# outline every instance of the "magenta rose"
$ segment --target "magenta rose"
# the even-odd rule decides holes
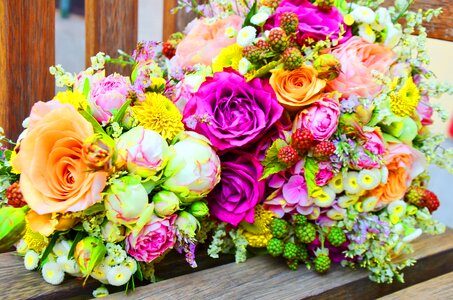
[[[129,79],[120,75],[115,73],[106,77],[95,83],[90,92],[89,97],[89,103],[92,113],[96,120],[103,124],[106,124],[115,111],[120,109],[122,105],[126,102],[129,93],[131,89],[131,85]]]
[[[159,257],[166,251],[174,246],[175,242],[175,228],[174,224],[176,215],[171,216],[163,219],[154,216],[152,220],[141,229],[139,233],[135,236],[132,233],[127,236],[126,241],[126,252],[138,261],[142,261],[148,263]]]
[[[322,10],[307,0],[283,0],[272,16],[268,20],[265,26],[265,29],[269,29],[280,26],[280,16],[286,12],[293,12],[298,16],[299,22],[298,31],[299,29],[298,42],[300,43],[309,38],[316,40],[324,40],[329,36],[330,40],[335,40],[339,38],[341,28],[341,24],[346,31],[343,37],[339,42],[342,43],[348,40],[352,36],[350,27],[347,26],[344,22],[344,18],[337,8],[333,7],[329,10]]]
[[[327,184],[334,176],[332,165],[330,161],[322,161],[318,163],[319,168],[315,178],[316,184],[318,186],[323,186]]]
[[[259,180],[262,175],[263,169],[260,161],[250,153],[234,150],[221,157],[222,167],[222,174],[220,182],[208,196],[208,205],[213,216],[220,220],[236,226],[242,221],[254,223],[254,213],[255,207],[263,198],[265,187],[265,180]]]
[[[305,128],[310,130],[316,140],[321,141],[328,140],[333,135],[337,128],[340,112],[339,102],[336,99],[324,98],[313,103],[308,109],[301,111],[297,116],[293,128],[294,132],[298,128]]]
[[[257,78],[247,83],[244,77],[233,71],[229,70],[222,72],[215,73],[213,77],[207,78],[187,104],[184,110],[184,122],[187,127],[207,137],[218,150],[226,150],[251,145],[264,135],[281,116],[283,112],[283,108],[278,102],[273,90],[267,81]]]

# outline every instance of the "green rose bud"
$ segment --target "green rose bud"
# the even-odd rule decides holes
[[[182,232],[186,235],[192,238],[195,237],[195,233],[199,224],[198,220],[191,214],[185,211],[184,211],[179,214],[179,215],[175,222],[176,227],[177,226],[178,230]]]
[[[209,214],[209,209],[206,203],[205,202],[197,201],[191,204],[189,211],[190,213],[197,218],[202,218],[205,216]]]
[[[175,193],[168,191],[161,191],[159,192],[153,196],[152,201],[154,204],[154,211],[158,216],[163,217],[169,216],[173,214],[179,209],[179,205],[180,201],[178,197]]]
[[[74,254],[74,257],[82,273],[88,278],[92,271],[103,259],[107,251],[106,247],[100,238],[88,236],[77,243]]]
[[[106,242],[115,243],[121,242],[121,241],[125,239],[125,227],[115,223],[111,221],[106,221],[102,224],[101,228],[101,232],[103,237]]]

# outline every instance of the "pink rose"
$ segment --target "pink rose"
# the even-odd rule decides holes
[[[371,74],[373,70],[377,71],[386,75],[389,73],[390,66],[396,61],[396,55],[390,49],[379,44],[369,43],[358,37],[352,37],[351,39],[332,50],[331,53],[338,58],[341,64],[341,73],[336,79],[328,83],[328,87],[332,90],[338,91],[342,93],[344,98],[348,98],[352,94],[361,97],[374,97],[381,91],[382,85],[376,82]]]
[[[103,78],[92,87],[89,96],[89,103],[92,113],[96,120],[104,124],[106,124],[112,116],[115,110],[118,110],[126,101],[131,88],[129,79],[116,73]]]
[[[226,18],[211,22],[206,19],[196,19],[189,24],[186,29],[187,33],[186,37],[178,44],[175,55],[172,59],[172,62],[181,67],[188,67],[200,63],[206,65],[211,65],[212,59],[218,55],[221,50],[234,43],[235,43],[236,39],[227,37],[225,31],[227,27],[232,27],[237,31],[239,31],[243,23],[243,19],[235,14]]]
[[[420,121],[423,126],[427,126],[432,124],[433,122],[432,116],[433,114],[433,109],[429,104],[429,97],[425,96],[423,96],[420,100],[416,109],[420,119]]]
[[[305,128],[310,130],[316,140],[320,141],[327,140],[333,135],[337,128],[340,112],[340,107],[338,101],[330,98],[324,98],[314,103],[307,109],[300,112],[296,117],[293,128],[293,132],[298,128]]]
[[[142,261],[148,263],[159,257],[174,246],[175,242],[175,228],[174,223],[177,215],[171,215],[173,216],[162,219],[155,216],[153,218],[149,223],[144,226],[136,236],[132,233],[127,236],[126,241],[126,252],[138,261]]]
[[[319,168],[315,178],[317,187],[318,186],[323,186],[327,184],[334,176],[334,175],[330,161],[323,161],[318,163]]]
[[[366,141],[364,145],[364,148],[376,155],[383,155],[385,151],[385,146],[384,141],[379,129],[377,127],[374,131],[370,132],[365,132],[364,135],[366,137]]]

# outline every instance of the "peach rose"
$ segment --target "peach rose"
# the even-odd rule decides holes
[[[374,70],[384,74],[389,74],[390,66],[396,61],[396,55],[392,50],[379,44],[369,43],[358,37],[353,37],[330,52],[341,62],[341,71],[339,76],[328,84],[329,89],[341,92],[346,99],[352,94],[362,97],[375,97],[383,87],[378,83],[376,83],[371,73]]]
[[[385,184],[381,184],[376,188],[368,192],[368,195],[374,196],[378,198],[380,203],[387,204],[403,198],[413,179],[425,170],[427,163],[423,154],[419,152],[419,151],[401,143],[402,144],[389,144],[388,152],[384,157],[388,171],[388,178]]]
[[[62,215],[56,214],[45,214],[41,215],[32,210],[30,210],[27,214],[26,218],[32,230],[41,234],[45,236],[49,236],[55,231],[64,231],[69,229],[73,227],[80,219],[70,215],[71,213]]]
[[[232,16],[212,22],[207,19],[196,19],[187,26],[186,31],[188,32],[184,39],[178,44],[175,55],[172,59],[172,62],[181,67],[188,67],[200,63],[206,65],[211,65],[212,59],[218,55],[222,49],[223,49],[237,41],[234,37],[229,38],[226,34],[226,28],[231,27],[238,31],[240,30],[243,20],[240,16],[232,15]]]
[[[20,144],[20,150],[13,162],[13,166],[21,172],[20,184],[23,195],[30,208],[40,215],[81,211],[103,199],[101,193],[105,186],[107,174],[103,172],[91,172],[81,159],[82,153],[82,146],[85,139],[94,133],[92,125],[79,114],[74,107],[69,104],[63,104],[57,105],[54,100],[46,103],[39,102],[33,107],[30,118],[31,122],[26,134]]]
[[[287,109],[291,111],[297,111],[304,107],[313,103],[317,100],[321,98],[324,89],[326,85],[326,81],[317,78],[317,72],[313,67],[304,65],[301,68],[290,71],[281,69],[273,70],[270,79],[270,83],[276,93],[278,101]]]

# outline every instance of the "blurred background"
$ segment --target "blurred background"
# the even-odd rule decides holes
[[[77,73],[85,68],[85,41],[84,0],[56,0],[56,53],[56,64],[61,64],[67,71]],[[138,40],[162,40],[163,22],[163,0],[138,0],[139,7],[138,20]],[[445,224],[453,228],[453,193],[450,189],[453,185],[453,175],[432,165],[430,169],[431,178],[430,187],[438,196],[441,202],[441,207],[434,215]],[[453,84],[453,42],[434,39],[429,39],[427,44],[428,52],[432,59],[431,69],[440,81],[447,81]],[[449,137],[444,144],[445,147],[453,147],[453,140],[449,133],[449,129],[453,116],[453,95],[446,95],[439,99],[434,99],[433,103],[439,103],[445,108],[451,117],[449,121],[443,124],[437,116],[432,127],[432,132],[445,134]]]

